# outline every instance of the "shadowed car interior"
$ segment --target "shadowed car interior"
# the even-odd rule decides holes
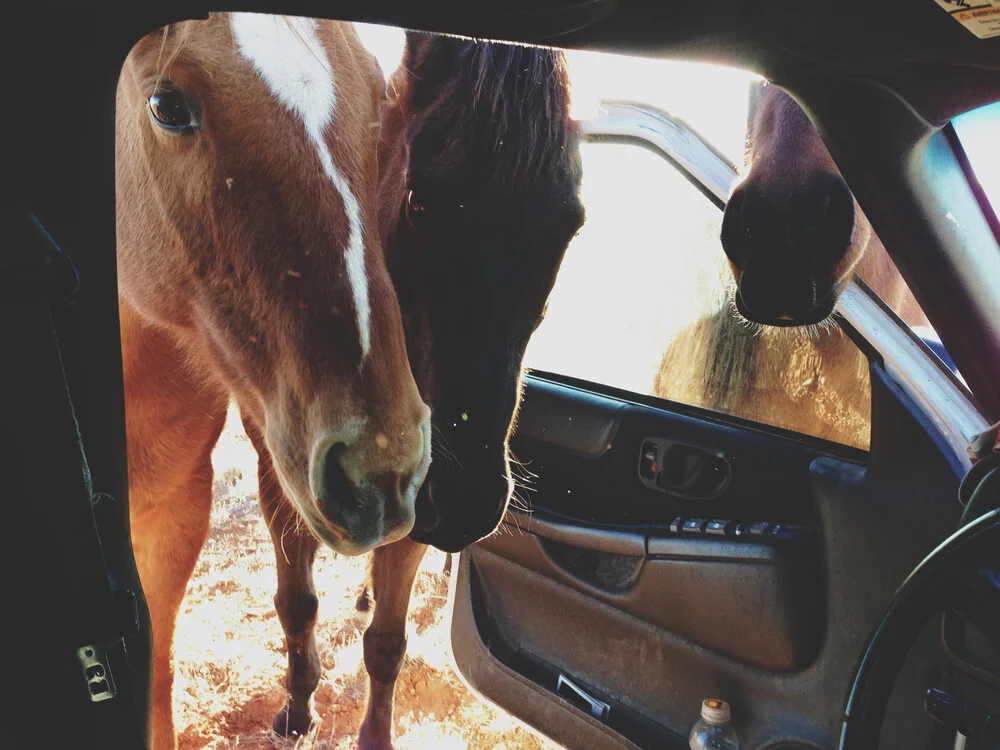
[[[966,446],[1000,417],[1000,222],[951,121],[1000,100],[1000,46],[995,3],[901,0],[851,5],[754,0],[684,3],[637,0],[253,2],[232,4],[144,2],[68,7],[43,1],[24,5],[10,26],[3,212],[0,458],[4,480],[3,627],[8,688],[0,721],[0,747],[146,747],[150,701],[150,625],[131,550],[115,251],[115,91],[124,59],[138,38],[168,23],[232,9],[340,19],[480,38],[722,65],[754,73],[789,93],[817,128],[835,163],[932,327],[933,337],[911,331],[865,283],[850,283],[832,317],[862,354],[870,395],[870,441],[859,447],[552,369],[528,366],[520,414],[510,444],[526,485],[495,534],[457,554],[449,597],[454,665],[472,689],[565,748],[684,748],[704,698],[726,699],[743,748],[996,748],[1000,742],[1000,474],[988,447],[972,457]],[[582,134],[589,148],[641,148],[678,173],[709,212],[723,211],[737,170],[694,133],[671,142],[669,115],[606,103],[601,126]],[[596,337],[581,329],[572,345],[599,355]],[[585,290],[598,310],[602,289]],[[670,243],[670,225],[655,240]]]

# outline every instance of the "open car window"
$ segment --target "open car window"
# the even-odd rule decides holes
[[[766,328],[747,322],[733,309],[733,275],[719,242],[725,201],[739,180],[747,144],[747,123],[760,87],[754,75],[706,65],[656,62],[578,52],[570,61],[575,101],[587,138],[581,148],[584,171],[582,194],[588,220],[569,248],[549,302],[547,316],[531,340],[524,362],[531,368],[638,394],[691,405],[867,450],[870,431],[870,388],[867,358],[831,320],[807,330]],[[901,295],[885,301],[948,366],[952,362],[900,278]],[[685,143],[699,142],[703,156],[685,158],[665,153],[634,134],[658,129],[682,151]],[[629,74],[616,78],[600,66],[620,67]],[[713,97],[694,96],[709,87]],[[887,270],[897,273],[888,259]]]
[[[996,136],[1000,129],[1000,101],[965,113],[952,121],[953,125],[974,172],[984,192],[994,211],[1000,215],[1000,158],[998,154]]]

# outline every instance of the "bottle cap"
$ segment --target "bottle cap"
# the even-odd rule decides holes
[[[728,724],[731,716],[730,707],[728,703],[719,699],[707,699],[703,701],[701,712],[701,717],[706,723],[719,726]]]

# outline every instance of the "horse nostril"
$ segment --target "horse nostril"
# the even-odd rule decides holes
[[[816,258],[820,265],[836,265],[849,250],[853,238],[855,222],[855,212],[853,196],[845,181],[837,175],[825,175],[816,180],[811,190],[807,193],[806,204],[803,208],[804,226],[812,237],[815,248]]]
[[[335,507],[350,510],[357,510],[360,506],[356,493],[343,467],[342,460],[347,447],[344,443],[334,443],[329,448],[324,458],[324,464],[320,500],[327,514]]]
[[[742,270],[748,254],[750,237],[743,210],[746,193],[746,187],[739,187],[733,192],[724,210],[720,236],[722,246],[727,257],[738,269]]]

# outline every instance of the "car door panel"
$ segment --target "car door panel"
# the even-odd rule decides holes
[[[875,364],[872,369],[872,444],[870,454],[675,404],[604,389],[591,395],[577,382],[544,376],[529,378],[513,451],[531,478],[530,512],[514,510],[499,533],[463,553],[455,576],[453,633],[457,665],[476,689],[570,747],[614,746],[589,734],[586,743],[575,734],[596,721],[640,747],[680,747],[704,697],[719,696],[730,701],[746,747],[762,747],[788,740],[822,748],[833,745],[844,695],[854,662],[893,591],[915,564],[955,527],[961,506],[941,499],[955,496],[957,477],[913,405]],[[680,497],[644,483],[638,472],[644,442],[651,438],[708,448],[724,457],[731,474],[722,493],[709,501]],[[931,627],[904,671],[888,724],[896,740],[887,747],[915,747],[926,740],[929,720],[917,718],[923,684],[920,659],[938,646]],[[676,517],[778,523],[785,531],[776,537],[670,531]],[[600,719],[587,699],[609,706],[608,716]],[[529,703],[549,706],[541,717]],[[585,435],[602,435],[603,448]]]
[[[798,442],[760,432],[739,429],[640,404],[602,398],[598,407],[616,426],[612,434],[601,422],[598,433],[614,436],[597,451],[586,453],[568,445],[559,425],[598,424],[594,402],[580,397],[581,390],[534,378],[527,393],[512,450],[520,458],[531,456],[526,468],[535,475],[528,489],[534,513],[513,511],[506,523],[511,533],[493,536],[481,547],[577,589],[640,619],[749,665],[779,673],[804,668],[818,650],[817,624],[822,621],[822,584],[815,533],[815,503],[809,501],[809,465],[820,453]],[[641,450],[658,436],[668,436],[670,444],[709,446],[726,460],[730,476],[722,493],[708,501],[674,496],[637,481]],[[729,522],[721,534],[695,533],[671,527],[677,517]],[[781,526],[779,535],[735,535],[734,524],[770,521]],[[761,614],[749,628],[741,616],[750,605]]]

